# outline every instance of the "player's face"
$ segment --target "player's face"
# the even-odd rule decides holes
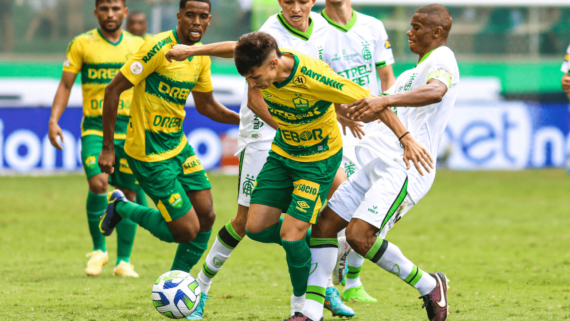
[[[210,7],[207,3],[198,1],[186,1],[186,6],[177,13],[178,23],[179,29],[181,34],[179,36],[185,39],[192,44],[200,41],[211,21]]]
[[[271,84],[275,82],[277,71],[277,59],[275,58],[266,63],[259,67],[254,68],[245,76],[250,86],[260,89],[265,89],[270,88]]]
[[[101,28],[102,29],[107,32],[114,32],[121,28],[124,19],[128,14],[128,8],[126,8],[124,3],[120,0],[101,0],[93,12],[98,21]]]
[[[426,15],[415,13],[412,19],[411,29],[407,31],[409,47],[412,52],[416,54],[420,54],[424,52],[427,47],[431,45],[434,40],[432,36],[432,28],[426,22]]]
[[[146,16],[142,14],[136,14],[136,15],[129,17],[127,21],[127,31],[128,31],[134,35],[139,36],[143,36],[147,29],[147,25]]]
[[[279,3],[282,9],[282,12],[285,19],[291,26],[297,29],[301,29],[308,21],[310,12],[314,5],[316,0],[279,0]]]

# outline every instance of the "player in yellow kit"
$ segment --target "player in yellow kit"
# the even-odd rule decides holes
[[[103,172],[112,173],[116,160],[112,142],[121,93],[135,86],[125,148],[129,165],[141,186],[159,210],[138,206],[128,201],[119,190],[110,195],[110,203],[99,225],[104,235],[110,235],[116,225],[124,219],[131,219],[163,241],[180,243],[171,269],[189,272],[206,249],[215,217],[210,183],[203,168],[188,141],[182,127],[185,116],[184,108],[188,97],[191,93],[198,112],[216,121],[233,124],[239,124],[239,115],[223,106],[214,99],[210,68],[211,62],[209,57],[195,57],[179,62],[170,63],[165,58],[165,53],[176,44],[186,44],[195,47],[201,46],[200,40],[210,23],[210,2],[206,0],[181,0],[178,15],[178,25],[176,29],[158,34],[144,44],[121,69],[106,89],[104,109],[104,141],[99,160],[99,164]]]
[[[100,28],[94,29],[78,36],[69,44],[67,51],[67,59],[64,64],[62,78],[54,100],[49,126],[49,138],[53,146],[62,150],[56,136],[63,138],[58,122],[67,105],[71,88],[78,74],[81,73],[81,81],[83,94],[82,147],[81,154],[82,162],[89,184],[89,191],[87,199],[87,209],[89,228],[93,242],[93,251],[87,255],[91,257],[87,264],[86,273],[92,277],[100,274],[102,267],[108,260],[105,238],[100,232],[98,227],[99,219],[107,207],[106,191],[108,183],[122,190],[129,199],[146,206],[146,200],[127,163],[123,147],[126,134],[132,95],[132,90],[122,93],[120,101],[119,117],[117,118],[114,142],[117,161],[117,171],[111,175],[102,173],[97,163],[103,140],[102,108],[105,88],[121,67],[133,53],[137,51],[144,41],[121,29],[122,22],[128,13],[125,0],[96,0],[94,13],[99,22]],[[115,275],[139,277],[129,262],[137,225],[126,219],[118,228],[118,254]]]

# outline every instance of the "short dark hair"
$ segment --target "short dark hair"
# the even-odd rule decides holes
[[[240,37],[236,45],[234,52],[234,58],[237,70],[243,76],[249,73],[252,69],[260,66],[265,62],[272,52],[276,53],[279,58],[282,55],[280,51],[276,40],[270,35],[264,32],[251,32]]]
[[[428,20],[432,27],[441,27],[446,35],[448,34],[451,28],[452,24],[452,19],[449,10],[445,6],[438,4],[431,4],[422,7],[417,10],[416,9],[416,13],[425,14],[428,16]]]
[[[97,5],[98,6],[100,2],[108,2],[112,0],[96,0],[95,3],[97,9]],[[126,0],[121,0],[125,6],[126,6]]]
[[[209,9],[211,12],[211,4],[210,0],[180,0],[179,7],[179,9],[184,9],[187,3],[187,2],[191,1],[195,1],[207,3],[209,5]]]

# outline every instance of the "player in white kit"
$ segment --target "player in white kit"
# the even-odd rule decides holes
[[[383,24],[380,20],[357,12],[352,9],[350,0],[327,0],[325,9],[320,13],[330,26],[329,35],[323,59],[338,74],[355,82],[361,86],[370,89],[371,94],[378,96],[380,87],[383,92],[389,89],[395,82],[392,66],[394,59],[388,36]],[[360,272],[365,259],[352,250],[346,259],[347,268],[345,290],[342,295],[342,301],[377,302],[377,300],[370,296],[364,289],[360,280]],[[361,168],[361,164],[356,160],[355,147],[361,140],[350,132],[342,135],[343,143],[343,158],[337,175],[329,193],[329,200],[337,188],[354,173]],[[341,279],[345,267],[339,266],[340,270],[335,272],[335,281]],[[369,132],[378,122],[363,124],[365,132]],[[327,285],[327,291],[334,289]],[[378,76],[381,82],[378,84]]]
[[[356,154],[361,164],[367,164],[347,181],[341,185],[321,214],[317,225],[313,226],[312,239],[319,241],[320,247],[311,248],[312,262],[317,267],[309,278],[307,287],[320,290],[326,285],[329,273],[335,267],[334,256],[337,252],[336,233],[346,227],[347,240],[355,251],[387,271],[397,276],[418,290],[431,321],[446,320],[448,313],[447,295],[448,281],[446,275],[441,272],[425,273],[404,256],[398,247],[384,239],[386,234],[403,215],[425,196],[434,182],[435,168],[431,169],[440,141],[452,111],[458,91],[459,73],[454,54],[446,45],[452,22],[448,9],[440,5],[428,5],[417,10],[412,19],[412,27],[407,33],[411,51],[420,56],[416,67],[401,74],[391,89],[380,97],[367,98],[351,104],[350,115],[356,119],[372,114],[376,115],[392,107],[400,122],[379,125],[363,139],[356,149]],[[295,321],[323,320],[322,300],[308,292],[303,312]],[[425,157],[413,158],[415,168],[410,166],[406,156],[411,150],[402,148],[413,137],[425,147]],[[428,171],[425,175],[418,164]],[[387,127],[395,127],[394,133]]]
[[[251,195],[257,176],[265,163],[278,126],[271,116],[264,102],[259,102],[263,105],[257,108],[255,104],[248,104],[247,85],[240,109],[240,122],[238,144],[238,151],[240,155],[238,205],[237,215],[220,230],[214,243],[197,278],[202,292],[202,298],[199,306],[196,310],[188,319],[202,319],[208,291],[215,276],[246,234],[245,230]],[[279,0],[282,12],[270,17],[259,30],[268,33],[276,39],[279,47],[291,49],[322,60],[329,27],[327,22],[318,14],[311,11],[315,1],[292,0],[286,1]],[[345,316],[354,316],[354,311],[342,303],[339,295],[328,299],[335,304],[334,315]],[[301,310],[305,298],[292,296],[291,315]],[[352,124],[357,123],[344,118],[344,124]],[[252,112],[249,106],[256,109]]]

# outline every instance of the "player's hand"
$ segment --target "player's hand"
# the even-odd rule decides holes
[[[62,143],[64,143],[64,138],[62,134],[62,131],[59,125],[55,122],[49,122],[48,129],[48,135],[51,145],[60,150],[62,150],[62,146],[60,144],[57,139],[58,135],[60,138]]]
[[[566,73],[562,78],[562,86],[563,90],[566,94],[570,95],[570,74]]]
[[[356,121],[346,118],[341,115],[337,114],[337,119],[339,122],[343,131],[343,134],[346,135],[346,128],[348,127],[355,138],[362,139],[365,134],[363,127],[364,127],[362,123],[358,121]]]
[[[115,158],[115,154],[113,149],[103,149],[100,154],[99,157],[99,166],[102,172],[108,174],[113,174],[114,170]]]
[[[387,107],[386,100],[385,96],[381,96],[377,97],[372,97],[364,98],[353,103],[348,105],[349,110],[347,115],[353,120],[361,120],[368,115],[372,114],[376,114],[382,111]]]
[[[410,169],[410,161],[413,162],[420,175],[424,175],[421,167],[425,168],[425,169],[429,174],[434,167],[432,157],[425,148],[414,139],[412,138],[411,134],[407,134],[401,139],[401,143],[404,148],[404,161],[408,170]]]
[[[170,62],[174,61],[172,60],[179,61],[183,61],[188,58],[193,56],[195,50],[197,46],[190,46],[179,44],[178,44],[174,46],[165,54],[165,58]]]

